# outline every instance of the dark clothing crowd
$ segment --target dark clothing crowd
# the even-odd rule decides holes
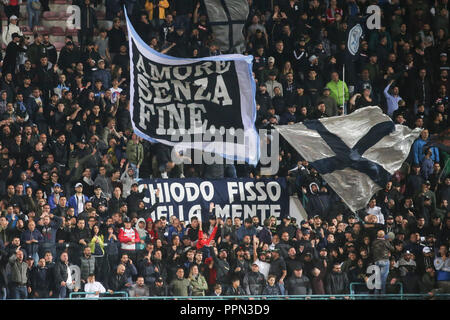
[[[143,140],[133,132],[129,106],[130,62],[123,4],[139,36],[153,49],[175,57],[204,57],[226,53],[213,42],[215,36],[203,4],[195,0],[118,0],[72,1],[81,7],[81,28],[76,37],[66,36],[60,52],[50,41],[50,35],[35,29],[32,41],[21,33],[19,3],[12,0],[2,7],[9,21],[2,28],[2,40],[5,48],[1,55],[0,108],[0,299],[65,298],[74,293],[90,299],[104,295],[156,296],[249,295],[350,295],[351,291],[358,293],[421,293],[431,295],[450,292],[449,236],[450,232],[450,159],[448,147],[427,144],[433,136],[447,134],[449,126],[449,70],[448,1],[444,0],[311,0],[248,0],[250,13],[243,29],[246,46],[244,54],[252,54],[257,106],[256,128],[272,130],[272,126],[346,114],[363,107],[377,105],[398,124],[423,130],[402,167],[364,209],[353,213],[315,170],[280,136],[278,177],[287,178],[289,195],[297,197],[308,215],[301,222],[283,212],[282,222],[273,217],[260,221],[258,217],[215,217],[214,204],[202,209],[210,219],[182,221],[173,216],[151,218],[159,203],[144,203],[148,190],[139,189],[138,179],[157,178],[261,178],[260,165],[234,164],[221,165],[177,164],[172,160],[172,147]],[[379,28],[369,29],[364,36],[350,68],[346,63],[347,30],[353,18],[368,16],[367,7],[377,4],[382,12]],[[49,1],[41,1],[43,10],[48,11]]]

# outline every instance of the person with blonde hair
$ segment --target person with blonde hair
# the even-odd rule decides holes
[[[192,288],[192,296],[205,296],[206,294],[206,290],[208,290],[208,285],[204,276],[199,273],[199,270],[197,265],[192,265],[190,269],[189,275],[188,280],[189,278]]]

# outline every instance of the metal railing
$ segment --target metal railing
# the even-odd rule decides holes
[[[83,299],[116,300],[307,300],[305,301],[312,300],[425,300],[431,298],[445,300],[450,300],[450,294],[436,294],[432,296],[425,294],[357,294],[351,293],[347,294],[325,295],[293,295],[273,296],[269,295],[265,296],[260,295],[256,296],[204,296],[152,296],[130,297],[127,292],[102,293],[99,297],[92,298],[80,297],[89,294],[96,294],[91,292],[73,292],[69,295],[69,299],[75,299],[79,300]],[[114,296],[120,294],[124,295],[120,297]]]
[[[356,290],[355,291],[355,287],[362,287],[362,290],[360,291],[366,291],[362,294],[368,294],[369,290],[367,287],[368,286],[364,283],[358,282],[353,282],[351,283],[350,284],[350,294],[353,295],[358,294]],[[394,285],[399,287],[399,291],[398,295],[400,295],[400,297],[403,297],[403,284],[399,282],[397,283],[394,284]],[[362,293],[358,293],[360,294]]]
[[[69,295],[69,299],[115,299],[113,300],[120,299],[125,299],[129,298],[129,296],[128,292],[124,291],[118,291],[112,293],[108,292],[102,293],[97,297],[82,297],[80,296],[92,295],[96,295],[96,293],[94,292],[71,292]],[[117,296],[117,295],[121,295],[122,296]]]

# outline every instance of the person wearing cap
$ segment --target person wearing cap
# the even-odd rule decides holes
[[[277,278],[277,282],[282,283],[284,283],[285,279],[287,275],[287,268],[285,260],[281,257],[279,249],[273,249],[271,250],[271,254],[272,260],[271,258],[270,265],[269,274],[275,274]]]
[[[281,83],[276,80],[277,78],[277,73],[275,70],[271,70],[268,74],[268,78],[265,82],[265,85],[267,89],[267,91],[271,99],[272,97],[272,100],[275,95],[275,90],[274,92],[275,87],[278,87],[279,88],[281,92],[281,96],[283,96],[283,87]]]
[[[73,74],[74,70],[74,68],[72,64],[80,59],[81,54],[78,48],[74,46],[74,44],[71,39],[66,38],[65,45],[61,50],[59,55],[57,64],[60,70],[65,71],[66,74]],[[67,91],[70,92],[72,91]]]
[[[289,240],[291,240],[296,237],[297,228],[291,223],[291,219],[293,219],[288,215],[282,218],[283,220],[281,224],[277,226],[277,234],[281,237],[284,232],[287,232],[289,236]]]
[[[417,257],[412,258],[414,256],[412,252],[408,250],[406,250],[403,255],[398,262],[399,269],[402,280],[403,285],[404,293],[414,293],[419,291],[418,284],[419,286],[419,277],[417,271],[417,265],[415,260]]]
[[[330,88],[325,86],[321,91],[320,97],[318,94],[318,97],[316,101],[321,101],[325,106],[325,114],[328,116],[334,116],[338,115],[338,105],[336,101],[333,97],[330,96],[331,92]]]
[[[17,15],[13,15],[9,17],[9,23],[7,27],[3,29],[2,36],[3,44],[8,45],[13,39],[12,35],[16,33],[19,37],[23,36],[22,32],[19,27],[19,21]]]
[[[79,182],[75,184],[74,188],[75,190],[75,194],[69,198],[68,206],[72,208],[74,208],[75,214],[75,216],[79,216],[77,215],[84,211],[84,207],[86,202],[90,200],[89,199],[86,195],[83,194],[83,187],[82,183]]]
[[[28,50],[19,46],[20,37],[22,36],[17,32],[11,33],[11,40],[4,44],[8,46],[6,47],[4,59],[3,58],[2,74],[6,74],[8,73],[15,74],[16,67],[17,63],[17,58],[21,52],[25,52]]]
[[[242,284],[245,291],[246,291],[247,295],[261,295],[265,286],[266,282],[264,275],[260,272],[259,271],[259,265],[254,261],[251,266],[251,270],[245,274]]]
[[[331,197],[328,193],[320,192],[318,184],[315,182],[311,182],[309,185],[309,191],[306,195],[308,202],[306,208],[305,208],[309,218],[315,215],[319,215],[322,219],[327,220],[330,213],[331,201]]]
[[[417,272],[417,273],[422,275],[426,273],[426,269],[430,267],[434,268],[434,253],[431,247],[425,246],[422,250],[421,254],[416,258]]]
[[[94,83],[98,80],[100,80],[101,81],[104,88],[110,88],[112,84],[111,81],[111,73],[107,70],[105,69],[106,65],[105,60],[103,59],[99,59],[97,63],[98,68],[92,73],[92,78],[91,82]]]
[[[303,268],[300,262],[294,269],[292,276],[287,279],[285,283],[285,295],[312,295],[312,290],[311,283],[308,277],[303,274]]]
[[[149,291],[149,296],[156,296],[165,297],[169,295],[168,288],[163,278],[159,276],[159,277],[156,278],[154,283],[150,284]]]
[[[218,252],[218,254],[215,253],[215,248],[211,246],[209,247],[210,255],[214,262],[214,268],[216,271],[216,282],[217,284],[221,284],[223,287],[227,287],[229,283],[229,278],[231,267],[228,261],[227,262],[228,253],[227,249],[223,248],[221,248]]]
[[[119,229],[119,232],[117,237],[119,241],[121,246],[121,250],[122,254],[126,253],[134,262],[136,259],[136,244],[140,242],[140,238],[138,233],[135,228],[132,228],[132,223],[129,217],[125,217],[123,220],[124,226]]]

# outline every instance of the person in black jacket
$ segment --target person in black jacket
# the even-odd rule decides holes
[[[126,199],[127,207],[129,212],[136,212],[138,211],[139,201],[143,199],[144,198],[146,194],[146,189],[141,192],[139,192],[137,183],[133,183],[131,187],[130,193]],[[158,202],[159,198],[160,197],[156,197],[156,202]],[[147,185],[145,183],[144,188],[147,188]]]
[[[90,0],[84,0],[83,5],[79,4],[81,11],[80,13],[81,17],[81,22],[80,24],[81,28],[78,32],[78,37],[81,49],[83,50],[85,45],[89,42],[92,41],[94,33],[94,29],[98,27],[97,22],[96,12],[91,6]]]
[[[346,273],[341,270],[341,263],[335,262],[333,266],[332,272],[327,275],[326,280],[326,290],[327,294],[345,294],[349,293],[349,281]]]
[[[294,269],[293,275],[286,280],[285,284],[286,294],[293,295],[312,295],[312,288],[310,280],[307,276],[303,275],[303,269],[301,264],[298,264]]]
[[[259,271],[259,267],[257,263],[255,262],[254,261],[251,267],[251,272],[246,273],[243,280],[243,285],[247,295],[261,295],[266,283],[264,275],[260,272]]]
[[[20,51],[21,52],[26,52],[27,50],[19,46],[19,43],[20,37],[18,33],[13,33],[12,36],[12,40],[7,46],[5,56],[3,61],[3,65],[2,72],[4,74],[10,73],[15,74],[16,64],[16,59],[18,56]]]
[[[187,35],[186,34],[186,28],[180,25],[176,27],[175,32],[170,34],[168,38],[168,42],[175,43],[175,46],[169,51],[169,55],[176,57],[188,57],[189,39]]]
[[[82,251],[83,248],[88,245],[91,239],[90,229],[84,224],[86,224],[84,219],[79,219],[77,223],[77,227],[72,231],[70,241],[70,246],[72,254],[72,260],[74,263],[79,265]]]
[[[121,291],[126,291],[126,293],[131,285],[131,283],[129,283],[125,274],[125,267],[122,263],[117,266],[116,272],[112,273],[109,278],[107,283],[106,284],[106,289],[107,289],[109,293],[113,294],[114,292]]]
[[[225,292],[225,295],[230,296],[242,296],[246,295],[246,294],[245,290],[241,287],[240,283],[240,279],[236,277],[237,278],[233,278],[231,282],[231,286],[228,287]]]
[[[8,258],[9,258],[6,250],[5,250],[3,241],[0,238],[0,298],[1,300],[6,299],[7,294],[8,282],[8,278],[6,272],[6,266],[8,262]]]
[[[151,284],[149,289],[150,295],[151,296],[161,296],[161,297],[170,295],[169,294],[168,291],[168,287],[165,283],[162,277],[158,277],[153,284]]]
[[[216,283],[220,284],[223,286],[228,284],[229,279],[230,265],[228,261],[227,260],[228,253],[226,249],[221,248],[217,256],[214,250],[214,247],[210,247],[210,253],[212,257],[214,260],[214,266],[216,270],[217,274],[216,279]]]
[[[42,44],[45,46],[46,54],[48,58],[52,65],[56,64],[57,60],[57,50],[53,44],[52,43],[51,44],[49,39],[50,35],[48,34],[44,34],[43,36],[43,40]]]
[[[190,21],[192,17],[194,9],[194,1],[192,0],[185,0],[183,1],[175,1],[174,4],[174,8],[176,12],[175,23],[178,26],[182,26],[187,29],[190,25]]]
[[[40,65],[36,69],[36,79],[43,93],[43,97],[44,103],[48,103],[50,97],[50,93],[52,92],[54,87],[57,85],[58,77],[56,71],[58,70],[58,66],[49,64],[47,56],[40,57]]]
[[[115,54],[119,52],[120,47],[122,44],[126,43],[126,37],[125,33],[121,27],[121,22],[120,18],[116,17],[113,20],[113,27],[108,31],[109,45],[109,51],[111,54]]]
[[[65,167],[68,161],[69,149],[68,143],[66,141],[66,137],[64,133],[60,133],[55,142],[51,144],[51,146],[50,147],[56,163],[61,167]]]
[[[54,274],[55,286],[59,290],[58,297],[63,299],[67,297],[70,292],[75,288],[75,279],[72,278],[71,271],[69,267],[69,260],[67,252],[63,252],[60,257],[60,261],[55,264],[54,270]]]
[[[38,298],[48,298],[51,294],[51,281],[52,277],[50,273],[53,271],[46,266],[46,262],[44,258],[40,258],[37,265],[31,271],[31,285],[33,292],[33,297]]]
[[[76,47],[74,47],[74,43],[69,40],[61,50],[59,55],[58,62],[58,66],[68,78],[73,76],[76,64],[81,61],[81,57],[80,50]]]

